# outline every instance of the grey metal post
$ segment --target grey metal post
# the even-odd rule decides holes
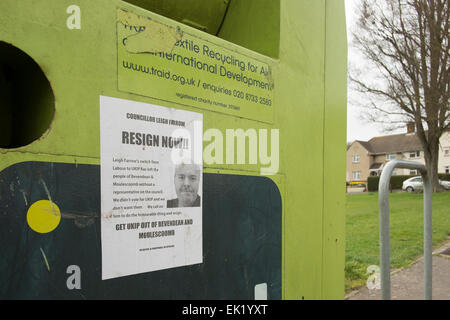
[[[393,169],[394,169],[392,161],[390,161],[383,170],[379,182],[379,214],[380,260],[380,268],[382,300],[391,300],[390,289],[391,288],[390,281],[390,243],[389,210],[389,184]]]
[[[427,174],[422,174],[424,186],[424,280],[425,300],[432,300],[432,190],[432,185],[431,176]]]
[[[379,183],[379,208],[380,242],[380,263],[381,283],[382,299],[387,300],[391,299],[390,271],[390,238],[389,215],[389,185],[393,170],[396,168],[401,168],[418,169],[422,176],[424,184],[424,276],[425,292],[424,297],[428,300],[432,298],[432,185],[431,180],[427,172],[425,165],[417,162],[398,160],[392,160],[386,164],[382,172]]]

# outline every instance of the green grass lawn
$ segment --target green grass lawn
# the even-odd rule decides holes
[[[369,193],[367,194],[348,194],[346,205],[346,260],[345,271],[347,292],[365,284],[368,276],[366,272],[368,265],[379,265],[379,225],[378,202],[378,193]],[[406,266],[412,262],[419,256],[423,254],[423,194],[415,194],[403,193],[391,193],[389,198],[390,208],[391,264],[392,269]],[[433,246],[440,244],[450,236],[450,192],[433,193]]]

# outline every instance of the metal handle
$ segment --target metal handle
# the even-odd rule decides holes
[[[418,169],[423,179],[424,191],[424,292],[425,300],[432,300],[432,185],[430,177],[427,172],[425,165],[417,162],[401,160],[392,160],[386,164],[382,172],[379,183],[379,212],[380,234],[380,266],[381,280],[382,300],[391,300],[390,269],[390,241],[389,218],[389,184],[392,173],[395,168],[401,168]]]

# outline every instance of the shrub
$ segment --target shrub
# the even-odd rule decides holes
[[[395,176],[391,176],[390,182],[391,188],[392,190],[397,189],[401,189],[402,187],[403,181],[412,177],[413,176],[407,175],[393,175]],[[379,176],[375,176],[373,177],[368,177],[368,191],[378,191],[379,180],[380,178]]]
[[[368,191],[376,191],[378,190],[379,180],[380,177],[378,176],[369,176],[368,179],[367,183],[368,185]]]

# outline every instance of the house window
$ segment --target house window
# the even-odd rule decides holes
[[[444,147],[444,156],[450,156],[450,147]]]
[[[410,170],[409,174],[412,175],[417,175],[417,173],[418,175],[417,170],[413,169],[415,170]]]
[[[353,171],[353,180],[361,180],[360,171]]]
[[[445,169],[445,173],[448,174],[450,173],[450,166],[446,166]]]
[[[360,161],[360,156],[358,155],[353,155],[352,160],[353,163],[359,163]]]
[[[409,157],[412,158],[420,157],[420,151],[413,151],[415,152],[410,152]]]
[[[395,153],[393,154],[386,154],[386,159],[387,161],[394,160],[397,158]]]

